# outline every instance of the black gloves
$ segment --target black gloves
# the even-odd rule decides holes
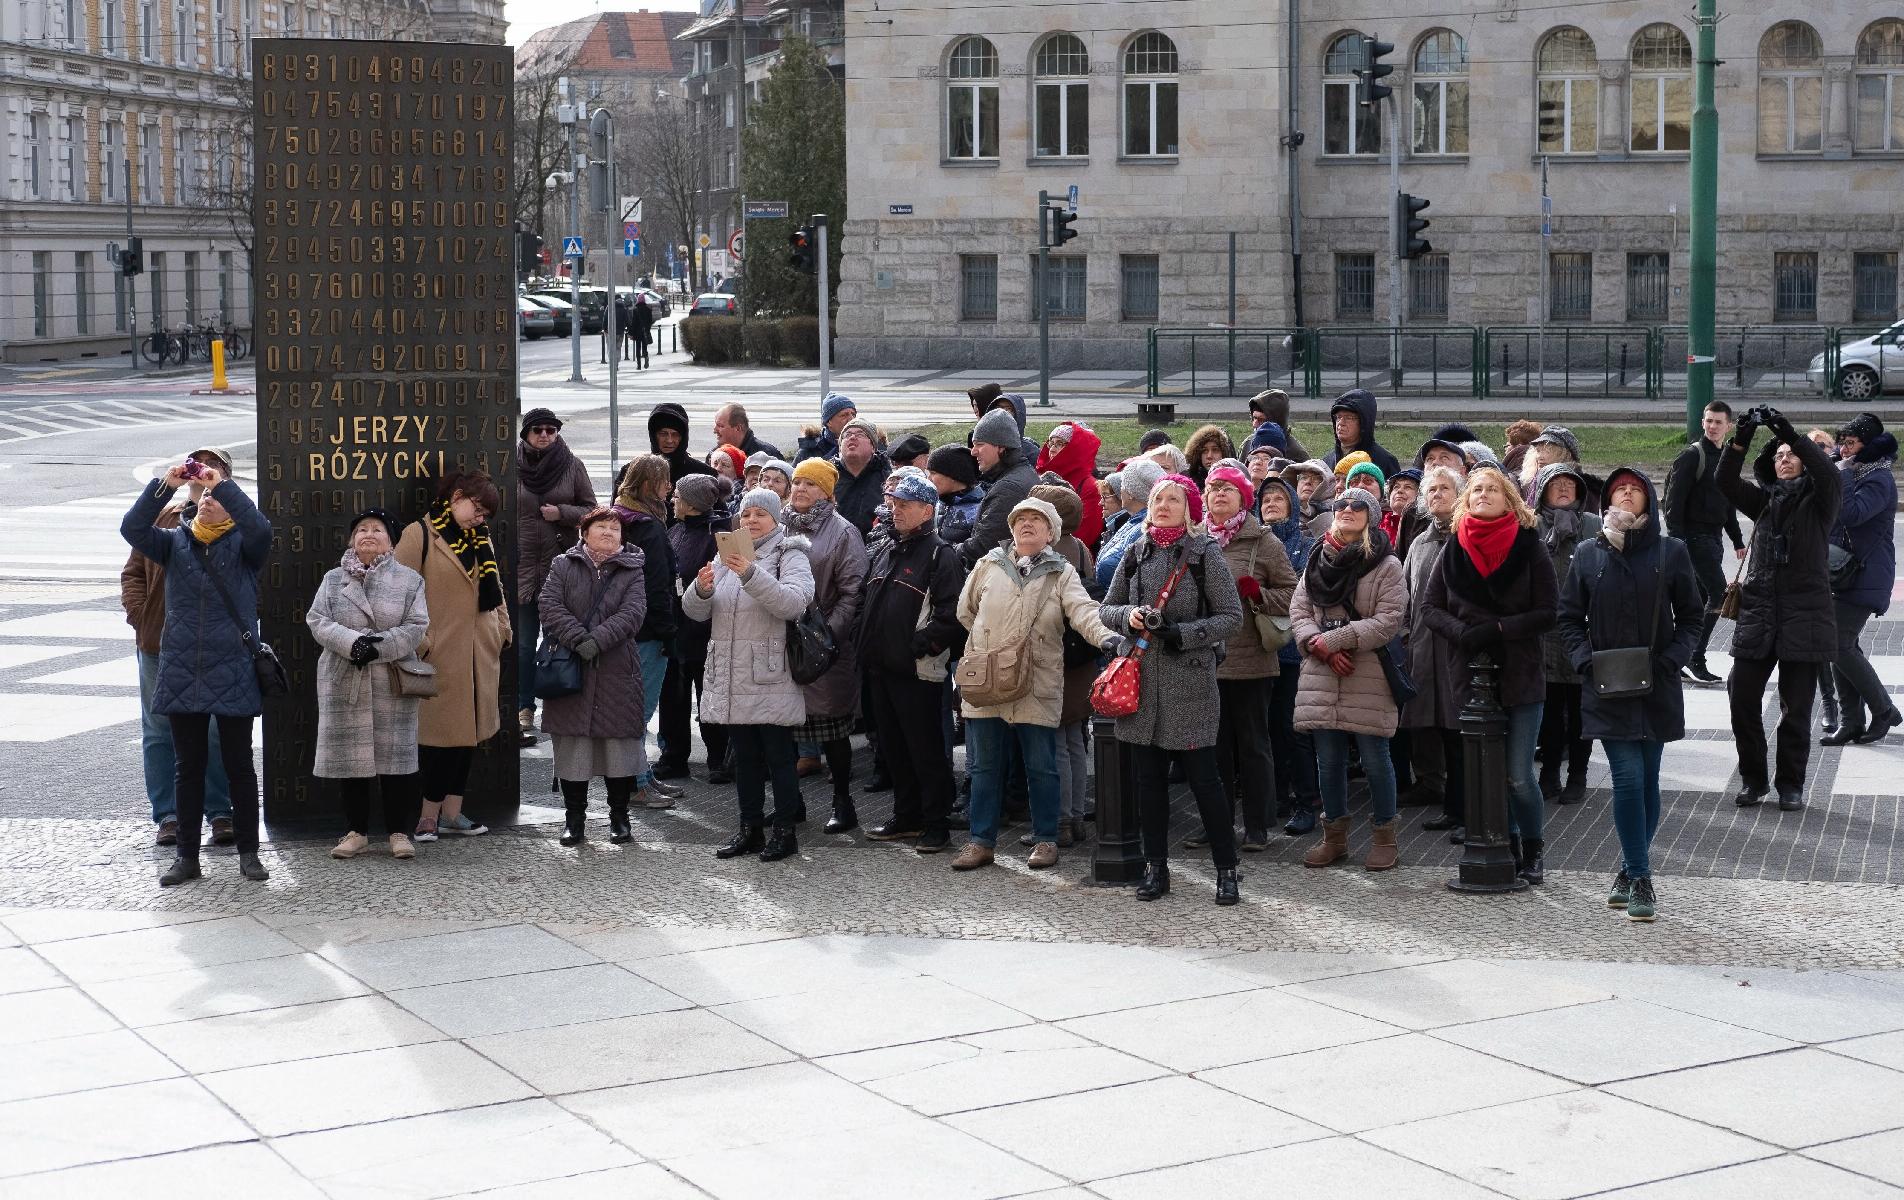
[[[1498,626],[1490,623],[1483,623],[1468,627],[1460,636],[1459,645],[1463,651],[1472,652],[1495,645],[1502,639]]]
[[[1183,649],[1183,632],[1180,626],[1174,623],[1168,623],[1154,632],[1157,641],[1168,651],[1174,653],[1180,653]]]
[[[1796,441],[1800,436],[1789,420],[1778,410],[1765,405],[1762,409],[1765,419],[1764,424],[1778,436],[1779,440],[1788,444]]]
[[[1732,439],[1733,444],[1743,449],[1749,447],[1759,424],[1753,410],[1748,410],[1746,414],[1741,417],[1736,426]]]
[[[600,647],[593,637],[584,637],[574,648],[575,654],[585,662],[590,662],[600,654]]]
[[[376,645],[383,640],[380,635],[365,634],[359,636],[352,645],[349,655],[350,662],[354,665],[363,666],[375,660],[377,656]]]
[[[915,658],[924,658],[931,657],[939,653],[939,649],[934,647],[928,635],[922,630],[915,630],[912,635],[910,645],[912,653]]]

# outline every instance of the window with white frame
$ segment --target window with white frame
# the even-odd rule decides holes
[[[1904,20],[1888,18],[1873,23],[1861,35],[1857,44],[1853,125],[1854,147],[1857,151],[1878,152],[1904,151]]]
[[[46,338],[50,336],[51,324],[51,301],[52,289],[50,252],[36,251],[31,254],[33,317],[33,337]]]
[[[1690,129],[1692,110],[1691,46],[1684,33],[1675,26],[1659,22],[1643,28],[1633,39],[1630,54],[1630,149],[1637,153],[1685,152],[1690,150]]]
[[[161,149],[161,131],[158,123],[145,123],[140,128],[139,161],[137,187],[135,194],[135,202],[145,204],[163,203],[163,187]]]
[[[1382,141],[1381,106],[1365,107],[1357,104],[1361,83],[1353,72],[1364,65],[1366,55],[1362,33],[1350,32],[1339,36],[1330,43],[1324,57],[1324,155],[1376,154],[1380,152]]]
[[[86,134],[86,119],[82,114],[64,118],[63,150],[65,160],[62,197],[67,200],[86,201],[89,197]]]
[[[109,113],[101,126],[101,145],[102,197],[104,201],[117,203],[125,197],[121,190],[124,183],[125,149],[125,125],[122,115]]]
[[[50,152],[48,144],[49,124],[47,115],[42,113],[28,113],[24,120],[23,172],[27,199],[49,199],[51,195],[49,172],[50,166]]]
[[[957,160],[991,160],[999,157],[999,61],[996,49],[986,38],[966,37],[956,44],[948,61],[946,158]]]
[[[199,138],[198,131],[192,126],[181,125],[174,128],[174,175],[177,198],[182,203],[194,203],[199,199],[202,182],[198,170]]]
[[[86,335],[90,333],[91,321],[91,281],[93,256],[91,252],[81,251],[74,253],[74,295],[75,299],[76,333]]]
[[[1083,41],[1070,33],[1052,34],[1040,44],[1034,56],[1034,156],[1042,158],[1079,157],[1088,155],[1089,103],[1089,60]]]
[[[1153,30],[1140,34],[1128,45],[1123,57],[1123,154],[1127,157],[1172,157],[1178,154],[1178,57],[1175,45],[1165,34]]]
[[[1551,128],[1543,129],[1537,124],[1537,150],[1542,155],[1588,154],[1597,151],[1598,70],[1596,49],[1590,37],[1577,27],[1561,27],[1544,36],[1536,53],[1538,113],[1544,112],[1551,117]]]
[[[1412,84],[1412,124],[1411,153],[1418,155],[1462,155],[1468,153],[1468,125],[1469,109],[1468,54],[1465,40],[1458,34],[1446,29],[1429,32],[1418,42],[1413,59]]]
[[[101,0],[100,39],[100,52],[107,55],[123,55],[125,46],[124,13],[121,0]]]
[[[139,49],[140,57],[148,62],[156,61],[161,34],[159,27],[159,9],[158,0],[139,0],[138,17]]]
[[[195,65],[198,58],[196,0],[174,0],[173,12],[176,61],[183,66]]]
[[[1815,153],[1822,149],[1823,48],[1814,28],[1800,21],[1784,21],[1772,26],[1761,39],[1758,58],[1758,149],[1761,154]]]

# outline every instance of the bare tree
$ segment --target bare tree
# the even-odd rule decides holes
[[[653,98],[635,118],[634,166],[647,214],[657,233],[672,239],[660,245],[685,244],[702,222],[701,200],[706,188],[706,163],[703,149],[684,100],[673,94],[663,94]],[[695,269],[691,249],[686,269],[694,289],[701,287],[701,273]]]
[[[546,211],[549,195],[544,183],[552,172],[566,167],[566,132],[557,120],[560,75],[567,68],[565,59],[532,65],[517,75],[515,86],[515,131],[514,142],[516,215],[524,228],[547,238]]]

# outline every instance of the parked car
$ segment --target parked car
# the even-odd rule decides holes
[[[540,306],[551,313],[555,336],[568,338],[572,331],[574,310],[568,301],[544,294],[532,294],[525,297],[527,302]]]
[[[1904,321],[1900,321],[1873,335],[1840,344],[1837,380],[1839,392],[1846,400],[1861,401],[1873,399],[1888,389],[1894,393],[1904,392]],[[1813,390],[1823,392],[1827,385],[1825,355],[1821,353],[1812,359],[1807,372],[1808,383]]]
[[[738,302],[736,296],[726,293],[703,293],[696,298],[687,316],[738,316]]]
[[[606,289],[585,284],[580,290],[580,302],[582,313],[582,333],[600,333],[606,324]],[[528,294],[533,298],[547,298],[560,301],[564,306],[572,307],[571,288],[560,285],[537,289]],[[567,336],[566,326],[562,332]]]
[[[532,302],[526,297],[520,297],[518,302],[520,335],[527,340],[536,340],[545,335],[555,335],[555,321],[553,312],[549,309]]]

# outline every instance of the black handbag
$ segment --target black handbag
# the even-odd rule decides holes
[[[273,649],[261,640],[241,618],[223,582],[213,570],[206,546],[193,538],[193,545],[205,574],[212,583],[233,622],[238,628],[243,642],[251,652],[254,674],[262,698],[286,695],[289,689],[287,672]]]
[[[571,649],[554,640],[545,628],[535,657],[536,673],[534,692],[536,697],[546,700],[577,694],[583,690],[586,663]],[[584,631],[588,629],[606,589],[606,579],[596,589],[589,609],[582,620]]]
[[[1662,603],[1667,583],[1663,570],[1658,575],[1648,636],[1644,645],[1593,651],[1590,661],[1590,672],[1596,697],[1606,699],[1640,698],[1651,694],[1654,684],[1656,670],[1654,648]]]
[[[838,642],[818,606],[817,600],[812,600],[797,619],[788,621],[785,642],[789,672],[794,682],[803,686],[816,682],[824,676],[838,660],[840,651]],[[775,565],[776,582],[780,579],[778,558]]]
[[[1406,652],[1399,632],[1390,642],[1376,648],[1374,654],[1381,667],[1389,690],[1398,710],[1418,696],[1419,692],[1405,668]],[[1344,601],[1351,621],[1361,619],[1355,607],[1352,596]]]
[[[1830,542],[1827,547],[1829,585],[1834,592],[1847,590],[1856,585],[1863,567],[1862,561],[1848,549]]]

